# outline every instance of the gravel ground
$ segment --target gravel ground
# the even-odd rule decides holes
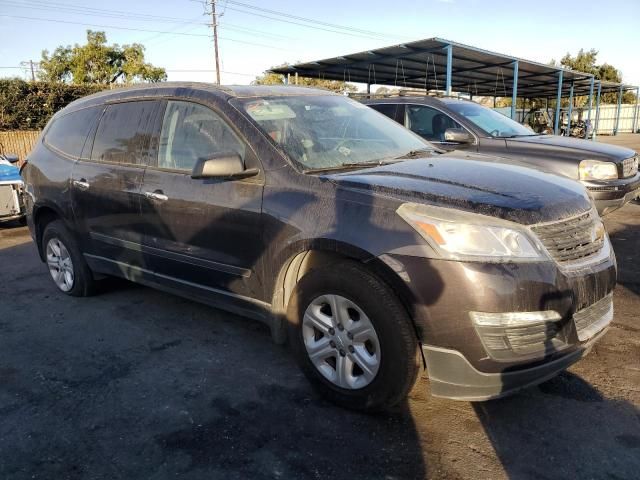
[[[430,398],[428,382],[423,378],[406,403],[387,415],[369,416],[341,410],[316,397],[286,350],[271,343],[267,328],[252,321],[123,281],[111,281],[98,297],[73,299],[57,292],[24,227],[0,228],[0,464],[1,479],[135,479],[139,478],[234,479],[282,479],[557,478],[638,478],[640,455],[640,205],[635,204],[611,214],[606,220],[618,257],[620,282],[615,292],[616,316],[612,327],[588,357],[557,378],[509,398],[483,403],[459,402]]]

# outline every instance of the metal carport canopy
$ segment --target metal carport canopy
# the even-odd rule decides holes
[[[460,92],[478,96],[513,97],[514,71],[516,79],[516,97],[535,98],[554,98],[558,96],[559,75],[562,71],[561,96],[569,96],[572,83],[574,96],[589,95],[592,79],[591,75],[497,53],[438,38],[431,38],[322,60],[275,68],[270,71],[281,74],[297,74],[304,77],[411,88]],[[610,82],[601,82],[601,92],[617,92],[637,88]],[[451,69],[449,90],[447,88],[447,68]],[[452,61],[448,63],[449,54]]]

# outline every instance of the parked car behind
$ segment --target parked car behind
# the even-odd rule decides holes
[[[18,169],[15,165],[20,159],[15,155],[7,154],[0,154],[0,222],[12,220],[20,220],[24,219],[25,212],[23,198],[23,182]]]
[[[547,171],[578,180],[585,186],[594,199],[599,213],[604,215],[620,207],[640,194],[640,175],[638,171],[638,154],[631,149],[574,138],[537,134],[502,114],[476,103],[457,98],[435,97],[398,96],[393,98],[365,99],[364,103],[395,120],[445,150],[459,150],[474,151],[516,160]]]
[[[526,168],[496,163],[488,156],[437,152],[431,143],[352,99],[315,89],[259,86],[218,87],[205,84],[168,83],[99,93],[73,103],[52,117],[23,171],[28,193],[28,221],[33,238],[56,286],[67,295],[83,296],[93,293],[97,277],[112,274],[268,322],[277,342],[287,337],[303,371],[321,393],[344,407],[375,411],[399,403],[409,392],[425,359],[433,395],[470,400],[495,398],[549,378],[581,358],[604,332],[613,316],[612,293],[616,280],[615,259],[607,234],[584,188],[578,182]]]

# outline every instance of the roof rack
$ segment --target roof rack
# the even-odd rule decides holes
[[[361,92],[349,93],[348,96],[352,98],[363,99],[384,98],[407,97],[424,97],[426,96],[442,98],[460,98],[460,94],[446,95],[444,91],[436,90],[430,90],[428,91],[416,89],[399,89],[396,91],[392,91],[384,93],[369,93]]]

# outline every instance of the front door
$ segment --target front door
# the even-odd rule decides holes
[[[83,250],[91,260],[144,267],[139,247],[142,239],[142,226],[140,220],[140,190],[151,142],[150,136],[161,101],[138,101],[112,104],[107,106],[98,124],[94,137],[87,140],[89,154],[74,165],[72,176],[72,204],[77,227],[83,240]]]
[[[146,228],[143,242],[145,255],[159,281],[164,281],[175,286],[254,298],[262,297],[262,288],[256,274],[264,251],[261,216],[263,184],[262,175],[243,180],[191,179],[192,169],[198,159],[209,158],[218,153],[237,153],[243,158],[248,168],[259,167],[257,159],[250,148],[223,117],[209,107],[196,103],[169,100],[166,104],[161,129],[157,160],[146,169],[141,193],[142,217]]]
[[[466,129],[444,112],[428,106],[422,105],[410,104],[406,106],[406,113],[405,126],[411,130],[437,146],[445,150],[475,149],[477,147],[472,144],[465,144],[453,142],[449,142],[445,140],[445,131],[450,128]]]

